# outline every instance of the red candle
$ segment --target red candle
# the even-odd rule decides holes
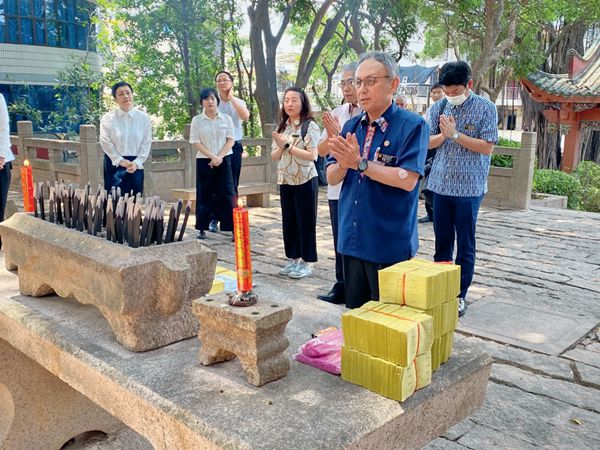
[[[28,160],[25,160],[21,169],[21,181],[23,197],[24,204],[24,208],[25,212],[34,212],[34,188],[33,183],[32,168],[30,165]]]
[[[252,287],[252,271],[250,247],[249,220],[248,210],[243,208],[241,200],[238,198],[238,207],[233,209],[234,232],[237,280],[238,292],[245,292],[251,291]]]

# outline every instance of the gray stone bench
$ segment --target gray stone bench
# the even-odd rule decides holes
[[[273,184],[262,182],[249,182],[238,185],[238,193],[240,197],[244,196],[246,199],[247,206],[256,207],[270,207],[270,194],[274,188]],[[174,201],[181,199],[185,201],[192,201],[192,210],[195,211],[196,195],[196,188],[178,188],[171,190],[171,199]]]
[[[249,385],[244,378],[240,363],[235,360],[205,367],[198,362],[199,343],[197,338],[187,339],[162,348],[142,353],[130,353],[114,341],[111,330],[94,307],[51,296],[41,300],[19,295],[16,274],[1,270],[0,281],[5,288],[0,294],[0,339],[7,343],[0,348],[21,352],[42,368],[141,435],[145,436],[155,449],[296,449],[400,449],[419,448],[473,412],[483,401],[492,360],[479,350],[469,349],[458,344],[451,359],[434,374],[432,384],[416,393],[402,404],[382,397],[334,376],[290,359],[290,370],[287,376],[258,388]],[[289,282],[257,274],[257,292],[261,301],[277,300],[277,304],[294,307],[294,316],[285,333],[290,343],[288,357],[309,338],[310,333],[328,324],[339,324],[341,310],[334,305],[318,303],[304,294],[289,296]],[[39,430],[37,446],[9,447],[13,450],[28,450],[57,447],[46,443],[46,427],[56,427],[52,435],[60,434],[66,441],[73,432],[66,421],[45,423],[36,415],[22,414],[38,407],[39,403],[26,405],[18,401],[2,403],[13,420],[0,429],[0,448],[4,448],[4,439],[13,429],[29,427]],[[9,384],[0,373],[0,398],[10,398],[14,383]],[[26,386],[42,401],[46,387],[41,383]],[[91,419],[84,425],[108,433],[100,418],[94,425]],[[19,367],[11,366],[9,372],[18,377]],[[11,358],[0,358],[11,365]]]

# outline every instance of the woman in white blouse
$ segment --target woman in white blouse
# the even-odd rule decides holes
[[[214,217],[220,224],[221,231],[233,232],[233,213],[235,193],[231,164],[232,148],[234,144],[234,134],[233,123],[229,115],[219,112],[219,96],[215,88],[205,88],[199,93],[203,112],[193,118],[190,130],[190,143],[197,152],[196,161],[196,228],[198,232],[197,239],[205,239],[210,220]]]
[[[0,94],[0,222],[4,221],[4,215],[7,201],[7,197],[11,179],[12,162],[15,158],[11,150],[9,116],[6,102],[2,94]],[[0,249],[2,244],[0,239]]]
[[[144,176],[143,165],[150,153],[152,137],[152,127],[148,115],[134,107],[133,98],[133,90],[130,84],[122,81],[112,86],[112,95],[118,108],[102,116],[100,131],[100,143],[105,153],[104,162],[104,181],[105,189],[109,190],[113,187],[120,188],[123,195],[132,191],[134,195],[143,192]]]
[[[312,274],[311,263],[317,262],[316,228],[318,189],[317,171],[314,163],[318,155],[317,150],[320,134],[319,128],[313,119],[308,97],[301,88],[292,87],[285,90],[281,112],[281,119],[276,132],[272,133],[273,139],[271,158],[277,162],[277,170],[282,216],[283,237],[285,252],[290,261],[279,273],[294,278],[302,278]]]

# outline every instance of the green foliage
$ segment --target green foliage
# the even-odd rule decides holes
[[[513,157],[509,155],[493,154],[492,153],[491,160],[491,166],[497,167],[512,168],[513,166]]]
[[[558,170],[540,169],[535,169],[534,173],[532,190],[535,192],[566,196],[569,198],[567,204],[569,209],[577,209],[579,205],[581,197],[582,189],[579,179],[564,172]]]
[[[579,164],[574,174],[575,177],[579,180],[581,187],[581,196],[580,209],[587,211],[600,212],[600,165],[590,161],[584,161]]]
[[[516,148],[520,148],[522,144],[518,141],[507,139],[508,138],[499,137],[497,146],[501,147]]]
[[[12,102],[8,107],[8,111],[13,114],[16,114],[23,117],[19,120],[28,120],[32,122],[33,128],[35,131],[38,127],[42,121],[42,113],[38,109],[31,107],[29,101],[25,98],[22,97]]]
[[[84,123],[99,126],[101,116],[106,110],[102,100],[102,91],[104,82],[102,74],[97,72],[85,61],[75,60],[71,67],[59,73],[57,77],[58,82],[55,88],[56,92],[55,97],[60,108],[50,114],[48,123],[41,131],[65,133],[69,137],[76,136],[79,132],[79,125]]]
[[[106,28],[99,35],[99,46],[109,69],[107,85],[122,79],[128,81],[133,85],[136,97],[136,103],[144,106],[148,113],[161,119],[156,131],[158,137],[181,135],[184,129],[198,109],[199,92],[204,87],[214,86],[214,76],[221,67],[219,52],[220,37],[219,26],[222,19],[222,1],[207,2],[172,0],[157,2],[153,0],[118,0],[109,2],[101,0]]]

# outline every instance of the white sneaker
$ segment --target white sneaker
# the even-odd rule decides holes
[[[281,275],[288,275],[293,271],[294,271],[299,263],[295,262],[296,261],[292,261],[289,263],[280,270],[279,273]]]
[[[302,262],[297,265],[295,270],[293,270],[289,273],[289,277],[291,278],[298,279],[308,276],[312,274],[312,270],[310,264],[306,262]]]

